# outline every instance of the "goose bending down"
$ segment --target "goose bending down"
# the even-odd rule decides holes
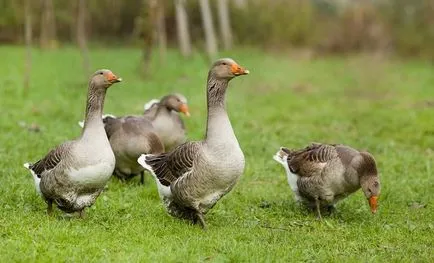
[[[156,155],[152,154],[143,154],[137,161],[155,177],[159,193],[168,212],[173,216],[190,220],[194,223],[200,223],[202,227],[206,227],[203,215],[216,204],[216,202],[232,189],[244,171],[244,156],[233,130],[226,110],[225,95],[229,81],[237,76],[248,74],[248,70],[244,69],[231,59],[220,59],[215,62],[209,72],[207,84],[207,126],[205,140],[199,141],[187,142],[166,153]]]
[[[369,152],[360,152],[348,146],[343,145],[314,143],[305,148],[298,150],[290,150],[282,146],[274,156],[274,159],[281,164],[286,170],[288,182],[297,200],[312,209],[316,209],[317,215],[321,220],[321,211],[324,207],[328,209],[333,208],[336,203],[361,188],[365,196],[368,200],[372,213],[376,213],[377,209],[377,199],[380,193],[380,181],[378,176],[376,163],[374,158]]]
[[[128,116],[116,118],[116,117],[107,116],[103,118],[103,122],[105,125],[105,130],[116,159],[116,163],[114,173],[115,176],[122,180],[128,180],[137,175],[140,174],[140,180],[143,185],[144,181],[144,168],[136,162],[139,156],[144,153],[150,153],[155,154],[164,152],[164,146],[155,132],[153,126],[149,120],[142,116]]]
[[[144,116],[150,119],[151,122],[164,145],[166,152],[170,150],[186,141],[186,133],[184,124],[182,119],[179,115],[178,112],[184,113],[188,118],[190,115],[186,98],[181,94],[174,93],[176,94],[170,94],[165,96],[159,100],[154,99],[145,104],[144,109]]]
[[[109,142],[105,132],[102,120],[102,116],[104,101],[107,89],[113,84],[122,81],[109,70],[98,70],[92,76],[89,83],[85,119],[85,125],[80,137],[74,140],[65,142],[52,150],[43,158],[33,164],[27,162],[24,166],[29,169],[34,178],[37,191],[41,193],[47,204],[47,213],[51,215],[53,202],[63,211],[67,213],[79,212],[81,218],[83,217],[85,208],[94,204],[113,172],[115,165],[115,158]]]

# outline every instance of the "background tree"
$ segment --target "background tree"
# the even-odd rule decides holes
[[[234,41],[236,35],[239,45],[280,48],[290,47],[308,49],[317,54],[355,52],[359,50],[382,52],[424,58],[434,58],[434,17],[433,0],[356,1],[342,0],[338,1],[320,0],[275,1],[265,0],[218,0],[214,1],[204,0],[198,1],[188,0],[158,0],[157,3],[163,3],[165,7],[157,11],[158,28],[163,28],[162,24],[167,23],[167,45],[178,43],[182,54],[188,57],[192,51],[192,45],[202,43],[204,28],[201,10],[208,2],[217,16],[219,29],[216,33],[222,40],[221,46],[228,47],[230,37],[224,37],[224,23],[228,21]],[[149,23],[143,20],[143,10],[138,6],[148,3],[143,0],[86,0],[87,17],[92,18],[92,22],[87,24],[86,30],[89,38],[92,33],[93,40],[102,44],[136,45],[138,41],[143,44],[142,26],[134,26],[136,18],[137,25]],[[77,8],[79,0],[70,1],[58,0],[32,0],[33,22],[33,43],[44,48],[56,47],[56,39],[65,43],[75,42],[77,30]],[[24,43],[24,35],[22,31],[25,21],[23,0],[0,0],[0,44],[15,44]],[[164,35],[160,34],[156,39],[161,46],[160,55],[164,58]],[[226,4],[229,12],[229,20],[221,19],[225,14]],[[364,16],[358,16],[362,8]],[[128,41],[133,34],[133,41]]]
[[[164,62],[165,60],[166,55],[167,51],[167,38],[166,33],[165,12],[165,0],[159,0],[157,4],[157,22],[156,20],[157,27],[156,32],[157,30],[157,35],[159,50],[160,58],[160,62]]]
[[[218,3],[218,7],[219,21],[220,27],[221,37],[223,41],[223,45],[225,49],[230,49],[232,46],[232,32],[230,24],[230,18],[229,13],[228,0],[218,0],[217,5]]]
[[[90,64],[87,44],[86,27],[87,5],[87,0],[78,0],[77,15],[77,34],[76,32],[78,46],[79,46],[82,58],[83,63],[83,67],[86,78],[87,78],[90,73]]]
[[[142,73],[145,77],[148,73],[152,57],[152,50],[155,38],[157,25],[157,18],[158,0],[143,0],[143,9],[144,7],[143,14],[144,18],[143,19],[144,23],[143,24],[143,32],[142,30],[143,35],[142,58]]]
[[[46,49],[52,49],[57,47],[56,25],[55,14],[53,3],[53,0],[42,0],[41,5],[41,17],[40,40],[40,44],[41,48]]]
[[[236,7],[242,9],[246,9],[247,7],[247,0],[235,0],[234,2]]]
[[[32,48],[32,14],[31,9],[32,11],[31,4],[32,0],[24,0],[24,14],[25,18],[24,25],[25,37],[26,51],[25,62],[24,83],[24,91],[26,94],[29,88],[31,72],[32,58],[31,50]]]
[[[203,24],[204,34],[205,32],[206,50],[207,54],[210,60],[215,60],[217,55],[217,44],[216,40],[214,27],[213,22],[212,15],[209,3],[209,0],[199,0],[200,7],[201,11],[201,15]]]
[[[175,4],[176,20],[177,30],[178,42],[181,53],[184,57],[188,57],[192,54],[191,42],[188,24],[188,16],[185,7],[185,0],[175,0]]]

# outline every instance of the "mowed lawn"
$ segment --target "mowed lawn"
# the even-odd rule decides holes
[[[57,208],[53,219],[46,216],[46,205],[36,193],[31,175],[22,166],[24,162],[38,160],[57,144],[80,135],[80,128],[77,123],[84,115],[87,80],[84,76],[79,52],[71,47],[53,51],[34,50],[31,87],[26,96],[23,90],[24,48],[0,46],[0,262],[119,262],[293,262],[297,261],[358,262],[434,262],[434,211],[433,207],[434,173],[434,66],[420,61],[403,61],[367,56],[302,60],[285,53],[268,55],[257,50],[242,50],[220,55],[231,57],[250,70],[251,74],[232,80],[227,95],[229,116],[246,158],[246,169],[237,186],[206,215],[208,231],[168,216],[160,203],[154,180],[148,175],[144,186],[138,185],[138,178],[124,185],[112,177],[107,189],[88,212],[86,220],[65,218]],[[368,203],[360,191],[340,203],[335,214],[319,222],[314,216],[295,204],[282,167],[271,158],[280,146],[303,147],[311,142],[342,143],[370,151],[377,159],[382,184],[382,194],[379,200],[379,211],[375,216],[370,213]],[[143,113],[143,103],[173,91],[182,92],[189,100],[191,118],[184,118],[190,139],[202,139],[205,130],[206,118],[205,82],[210,64],[199,53],[188,60],[183,59],[174,51],[170,51],[165,64],[160,64],[157,58],[152,65],[152,71],[146,79],[140,78],[138,68],[141,55],[139,49],[91,49],[92,70],[108,68],[125,80],[109,89],[104,112],[118,115]],[[29,130],[31,124],[40,126],[40,132]]]

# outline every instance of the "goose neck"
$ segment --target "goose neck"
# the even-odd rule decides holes
[[[97,87],[92,82],[89,86],[87,98],[85,118],[85,125],[84,123],[83,133],[86,133],[86,131],[95,127],[103,127],[102,116],[105,97],[106,93],[106,89],[102,87]]]
[[[228,79],[217,79],[210,73],[208,78],[207,89],[207,121],[206,140],[210,141],[211,140],[215,139],[218,141],[230,137],[234,137],[231,124],[226,111],[225,95],[228,84]]]

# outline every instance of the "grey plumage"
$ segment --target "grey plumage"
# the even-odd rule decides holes
[[[70,213],[78,211],[82,217],[85,208],[91,206],[99,195],[112,174],[115,163],[114,155],[112,151],[105,132],[101,118],[106,90],[113,84],[120,81],[110,70],[99,70],[93,74],[89,83],[85,119],[85,126],[80,137],[74,140],[63,143],[52,150],[43,158],[33,164],[27,163],[25,165],[31,172],[35,179],[35,187],[40,190],[41,194],[47,203],[47,212],[51,215],[53,202],[63,211]]]
[[[136,162],[140,155],[144,153],[160,153],[164,152],[164,147],[158,136],[156,134],[153,126],[149,120],[142,116],[127,116],[116,118],[108,116],[103,119],[105,126],[105,130],[116,159],[114,174],[116,176],[122,180],[128,180],[140,173],[142,185],[144,181],[144,168]]]
[[[376,201],[380,193],[380,186],[375,158],[370,154],[366,152],[360,152],[348,146],[336,144],[323,144],[315,143],[299,150],[292,150],[282,147],[276,154],[274,158],[287,169],[288,181],[297,199],[307,206],[316,209],[319,217],[321,217],[320,210],[333,207],[339,201],[361,188],[368,199],[369,200],[372,212],[376,212]]]
[[[173,183],[179,178],[185,174],[190,172],[193,167],[194,160],[200,152],[201,144],[200,142],[188,142],[176,148],[173,151],[157,155],[156,155],[147,162],[153,169],[154,172],[157,176],[162,185],[169,186]]]
[[[190,116],[187,104],[187,99],[183,95],[175,93],[164,96],[160,101],[156,101],[151,105],[145,107],[144,116],[149,119],[154,127],[157,134],[163,143],[166,151],[172,150],[172,149],[186,141],[186,132],[184,123],[178,112],[184,113],[186,116]]]
[[[204,141],[188,142],[180,145],[170,152],[157,155],[143,155],[137,160],[141,165],[152,173],[156,179],[160,195],[169,213],[173,216],[191,220],[195,223],[199,223],[205,228],[204,215],[215,205],[217,201],[233,188],[244,170],[244,156],[236,138],[225,108],[225,95],[228,83],[233,77],[250,73],[231,59],[221,59],[214,63],[209,72],[207,86],[207,103],[208,107],[207,130]]]

